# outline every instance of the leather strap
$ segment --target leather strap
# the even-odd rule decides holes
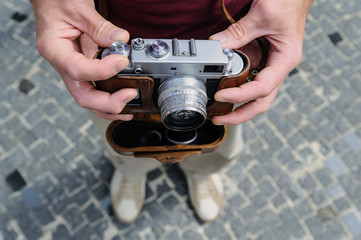
[[[248,81],[253,81],[255,77],[260,71],[266,67],[266,65],[268,58],[268,52],[265,46],[260,38],[257,38],[256,40],[261,50],[262,54],[261,59],[259,63],[256,68],[252,69],[249,73],[248,77]],[[227,10],[225,5],[224,0],[221,0],[221,8],[223,13],[230,23],[232,24],[236,23],[236,20],[231,16]]]

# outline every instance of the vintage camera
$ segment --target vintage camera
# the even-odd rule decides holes
[[[115,76],[107,80],[95,82],[97,88],[111,93],[123,88],[136,88],[138,92],[138,97],[127,104],[122,113],[133,113],[137,117],[141,118],[148,114],[159,114],[165,127],[175,131],[188,131],[196,129],[202,126],[206,120],[218,115],[223,115],[232,111],[233,104],[216,102],[213,95],[220,89],[238,86],[246,82],[249,70],[249,58],[241,52],[228,49],[222,50],[221,42],[213,40],[206,40],[152,39],[137,38],[132,40],[130,46],[123,42],[115,42],[108,48],[102,49],[96,54],[96,58],[101,59],[110,54],[121,54],[129,58],[129,66]]]

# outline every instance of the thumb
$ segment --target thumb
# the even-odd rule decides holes
[[[119,41],[128,42],[129,38],[129,33],[125,30],[116,26],[102,17],[94,8],[91,12],[86,13],[82,16],[84,19],[82,28],[79,28],[90,36],[90,38],[100,46],[104,47],[108,47],[115,41]]]
[[[223,48],[239,49],[258,37],[257,32],[256,22],[253,18],[252,14],[248,13],[245,17],[241,19],[237,22],[232,24],[228,28],[221,32],[215,34],[210,37],[211,40],[217,40],[221,41]]]

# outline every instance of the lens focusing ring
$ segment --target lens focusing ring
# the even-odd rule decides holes
[[[206,113],[207,97],[205,84],[200,80],[192,76],[176,76],[168,79],[160,85],[159,90],[158,104],[161,111],[161,117],[164,125],[169,129],[177,131],[187,131],[196,129],[203,125],[203,124],[206,119]]]

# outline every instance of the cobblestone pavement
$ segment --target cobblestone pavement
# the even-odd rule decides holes
[[[0,167],[0,239],[229,239],[361,239],[361,21],[361,1],[331,0],[316,0],[311,8],[306,30],[303,62],[289,75],[270,111],[244,125],[244,136],[247,146],[237,162],[228,167],[224,172],[225,196],[224,210],[217,222],[205,224],[199,221],[191,208],[184,177],[176,165],[164,166],[149,173],[145,205],[138,221],[130,226],[117,223],[112,213],[109,200],[109,181],[114,169],[103,155],[103,149],[99,136],[84,111],[78,107],[51,66],[39,56],[35,47],[34,20],[27,0],[2,0],[0,4]]]

